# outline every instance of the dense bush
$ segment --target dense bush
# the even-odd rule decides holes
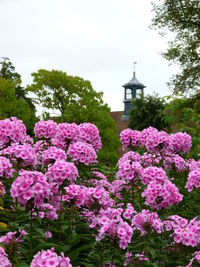
[[[0,120],[0,245],[0,266],[36,267],[45,266],[58,266],[62,267],[75,266],[192,266],[200,262],[200,254],[199,250],[200,240],[199,201],[200,173],[200,162],[187,158],[191,147],[191,137],[186,133],[167,134],[150,127],[140,132],[135,130],[127,129],[123,131],[120,136],[123,148],[129,148],[136,151],[129,151],[119,159],[116,172],[99,165],[97,161],[97,154],[101,148],[101,141],[98,130],[95,126],[89,123],[80,124],[70,123],[62,123],[58,124],[50,120],[37,122],[34,128],[36,143],[26,133],[26,129],[22,121],[15,118]]]
[[[159,130],[161,130],[168,126],[168,125],[164,120],[163,112],[165,107],[165,103],[164,99],[159,97],[155,94],[156,95],[148,95],[142,98],[137,98],[132,100],[132,106],[129,119],[129,126],[131,129],[142,130],[150,126],[157,128]]]
[[[180,131],[185,131],[191,135],[192,139],[192,148],[190,151],[190,155],[196,159],[198,158],[198,155],[200,151],[199,149],[200,139],[200,130],[199,132],[200,124],[200,93],[195,95],[187,98],[182,96],[169,97],[168,102],[165,107],[164,112],[164,119],[165,123],[169,125],[169,131],[173,132]]]

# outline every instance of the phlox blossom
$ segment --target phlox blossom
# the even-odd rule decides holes
[[[0,266],[5,267],[12,267],[11,263],[8,258],[8,256],[5,251],[1,246],[0,249]]]
[[[30,267],[42,267],[40,266],[47,267],[52,267],[50,266],[57,267],[72,267],[69,257],[65,257],[63,252],[62,251],[61,256],[58,256],[53,247],[52,248],[45,251],[43,250],[38,252],[34,257],[31,263]]]

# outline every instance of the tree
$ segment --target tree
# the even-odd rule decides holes
[[[0,59],[0,77],[13,82],[14,85],[15,83],[15,90],[16,98],[24,100],[35,113],[35,106],[33,100],[27,96],[27,92],[25,90],[21,85],[21,77],[19,73],[15,72],[15,68],[9,58],[5,57],[4,57]]]
[[[192,147],[190,150],[190,156],[194,157],[196,160],[199,158],[200,146],[199,148],[200,140],[200,130],[199,132],[200,124],[200,94],[196,94],[196,95],[191,97],[175,96],[168,97],[168,102],[165,106],[164,113],[164,120],[169,126],[169,131],[173,132],[174,133],[178,131],[185,132],[186,132],[191,135],[192,139]]]
[[[116,163],[118,156],[119,141],[115,124],[109,114],[110,110],[108,106],[103,101],[103,92],[96,92],[92,87],[90,82],[76,76],[71,76],[64,72],[56,70],[48,71],[41,68],[38,72],[32,73],[33,79],[33,83],[27,87],[27,90],[35,93],[41,106],[48,109],[55,110],[60,113],[60,116],[53,119],[62,122],[77,122],[75,123],[89,122],[94,123],[99,129],[102,140],[103,148],[99,154],[99,160],[105,162]]]
[[[159,34],[165,34],[169,31],[173,32],[174,36],[174,39],[168,43],[169,47],[165,53],[163,53],[164,58],[165,58],[171,62],[176,62],[180,67],[180,72],[172,77],[169,84],[175,93],[180,92],[188,93],[195,92],[199,91],[200,87],[200,0],[162,0],[160,4],[153,4],[153,12],[155,13],[155,17],[152,21],[152,28],[161,30]]]
[[[0,77],[0,118],[1,120],[6,118],[15,116],[19,119],[23,120],[27,128],[27,132],[30,134],[33,134],[33,131],[34,125],[37,120],[35,113],[29,106],[25,100],[16,98],[16,84],[11,80],[7,80]]]
[[[129,123],[129,127],[132,129],[142,130],[150,126],[157,128],[159,130],[161,130],[167,127],[163,119],[163,112],[165,105],[165,103],[163,99],[158,97],[159,96],[155,94],[154,96],[148,95],[145,97],[141,98],[137,98],[132,101],[132,108],[130,114]]]

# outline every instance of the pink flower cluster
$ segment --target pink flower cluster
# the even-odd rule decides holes
[[[167,179],[168,179],[168,178],[165,172],[162,168],[154,167],[148,167],[144,169],[143,174],[140,178],[143,184],[147,184],[153,181],[153,180],[157,180],[155,181],[161,182]]]
[[[133,216],[132,222],[133,230],[137,230],[136,229],[140,232],[141,236],[142,236],[148,233],[154,232],[161,233],[163,230],[163,224],[158,216],[159,215],[155,212],[151,212],[148,210],[143,209],[141,212]]]
[[[79,132],[78,141],[87,143],[92,145],[95,150],[96,151],[98,152],[101,148],[102,147],[101,142],[100,136],[99,135],[99,131],[97,127],[93,124],[89,123],[83,123],[78,126]]]
[[[192,171],[198,169],[200,169],[200,160],[196,161],[194,159],[190,159],[188,163],[189,166],[189,170]]]
[[[88,208],[93,209],[97,209],[100,207],[98,206],[105,208],[114,206],[114,200],[110,198],[108,191],[106,190],[102,187],[91,187],[87,188],[85,200],[85,204]],[[97,204],[97,208],[96,206]]]
[[[55,212],[57,212],[57,208],[52,205],[48,203],[44,203],[40,205],[39,209],[40,211],[38,213],[39,217],[42,218],[46,217],[49,220],[54,220],[58,219],[58,214]],[[35,214],[36,216],[36,213]]]
[[[170,137],[170,147],[172,151],[179,153],[189,153],[190,149],[192,145],[191,138],[191,136],[184,132],[185,133],[178,132],[180,133],[172,134]]]
[[[52,146],[46,150],[42,152],[42,164],[43,166],[46,165],[53,163],[57,160],[66,160],[66,154],[64,150],[56,147],[54,146]]]
[[[119,159],[118,164],[118,165],[122,164],[122,163],[127,161],[128,160],[131,162],[136,162],[141,163],[141,158],[139,154],[136,152],[130,151],[126,153]]]
[[[61,256],[58,256],[53,247],[52,248],[45,251],[43,250],[38,252],[34,257],[34,258],[31,263],[30,267],[51,267],[49,266],[56,267],[72,267],[69,257],[65,257],[63,252],[62,251]]]
[[[26,231],[20,229],[19,231],[19,235],[20,236],[16,237],[17,232],[16,231],[14,232],[8,232],[7,234],[0,237],[0,243],[7,244],[9,244],[13,242],[18,243],[20,243],[24,241],[24,240],[20,238],[24,238],[23,237],[28,235]]]
[[[63,149],[66,149],[70,143],[73,143],[77,141],[79,133],[79,130],[77,124],[73,123],[59,123],[57,127],[57,132],[53,139],[52,138],[52,143],[56,146]]]
[[[18,142],[16,143],[23,142],[26,137],[26,128],[22,121],[14,117],[11,118],[3,120],[0,120],[0,148],[3,148],[4,145],[8,145],[13,142]]]
[[[70,202],[77,206],[79,208],[85,204],[86,193],[87,191],[87,187],[74,184],[73,184],[66,187],[65,188],[66,193],[63,197],[63,201]]]
[[[142,194],[143,195],[141,196],[146,198],[145,204],[149,206],[153,209],[157,209],[166,208],[178,203],[183,200],[182,199],[183,197],[179,192],[178,188],[171,182],[167,179],[166,180],[158,182],[157,180],[154,180],[147,185],[147,187]]]
[[[93,163],[97,163],[97,156],[95,151],[92,145],[85,143],[81,142],[78,142],[70,144],[69,148],[67,152],[67,155],[75,161],[82,163],[86,165],[93,164]]]
[[[109,191],[115,196],[119,199],[122,199],[122,195],[121,192],[125,189],[127,192],[130,188],[129,184],[128,186],[125,180],[114,180],[111,184],[109,188]]]
[[[30,144],[26,144],[20,145],[12,144],[14,145],[10,146],[2,151],[2,154],[7,155],[10,159],[10,160],[14,162],[18,161],[18,162],[22,161],[24,163],[21,165],[26,166],[35,166],[37,163],[37,157],[34,149]]]
[[[136,212],[134,208],[131,203],[127,203],[127,206],[123,213],[123,217],[126,219],[132,219],[132,218]]]
[[[40,121],[36,123],[34,128],[35,136],[36,137],[41,138],[45,138],[49,139],[55,137],[55,135],[57,131],[57,123],[51,120],[46,120],[48,121]]]
[[[188,223],[188,220],[180,217],[181,216],[174,215],[174,216],[167,217],[169,218],[163,223],[166,225],[166,230],[168,231],[173,230],[172,234],[171,235],[176,243],[181,243],[186,246],[190,246],[194,247],[200,244],[200,221],[198,221],[196,217],[189,221]]]
[[[96,236],[96,240],[101,241],[105,236],[109,236],[113,238],[118,238],[118,240],[120,248],[125,249],[131,241],[133,230],[131,226],[121,218],[122,209],[116,209],[108,207],[106,210],[102,209],[100,211],[98,215],[93,218],[90,224],[91,229],[92,228],[96,228],[98,231],[98,235]]]
[[[152,166],[156,166],[160,164],[161,158],[161,157],[155,154],[150,153],[146,153],[146,152],[141,156],[141,160],[142,166],[147,167]]]
[[[50,187],[48,183],[47,182],[46,178],[41,172],[33,171],[28,171],[20,170],[19,175],[12,184],[10,192],[11,192],[11,195],[15,202],[19,203],[23,205],[26,205],[29,200],[33,199],[34,203],[34,206],[38,207],[39,206],[43,203],[44,198],[48,197],[50,193]]]
[[[73,204],[80,208],[82,206],[86,207],[92,210],[97,210],[103,207],[105,208],[110,207],[114,205],[114,200],[111,199],[107,191],[102,187],[90,187],[88,188],[84,186],[75,185],[71,185],[67,187],[65,187],[66,194],[63,196],[63,200],[67,202],[73,202]]]
[[[0,177],[10,178],[12,175],[14,171],[12,168],[12,164],[10,163],[9,159],[6,158],[2,156],[0,156]]]
[[[179,172],[180,172],[184,171],[188,169],[188,162],[183,159],[182,157],[177,154],[172,153],[171,155],[167,155],[164,157],[164,161],[163,164],[165,169],[170,170],[175,167],[175,169]]]
[[[179,153],[188,153],[190,149],[192,144],[191,141],[191,136],[186,133],[178,133],[169,135],[165,132],[161,131],[160,133],[156,128],[150,127],[145,129],[141,132],[129,129],[126,129],[121,132],[120,137],[122,144],[122,145],[124,149],[128,147],[133,146],[131,147],[141,146],[147,149],[149,152],[154,153],[158,153],[159,151],[166,150],[170,152]]]
[[[5,251],[1,246],[0,249],[0,266],[5,267],[12,267],[11,263],[8,258],[8,256]]]
[[[65,180],[67,181],[74,182],[78,176],[78,171],[74,163],[68,162],[66,162],[62,160],[57,160],[48,170],[46,174],[46,176],[49,180],[50,182],[54,182],[59,185],[61,185]]]
[[[148,127],[150,128],[144,129],[141,133],[141,137],[140,141],[142,146],[146,147],[147,150],[152,153],[157,153],[161,150],[159,149],[167,148],[169,144],[169,135],[165,132],[162,131],[160,132],[156,129],[152,127]]]
[[[190,192],[192,191],[194,187],[199,188],[200,186],[200,169],[196,169],[196,170],[191,171],[189,174],[187,181],[186,186],[185,186],[189,193]]]
[[[143,173],[143,169],[140,163],[140,156],[138,153],[130,151],[130,152],[127,153],[123,155],[123,157],[118,161],[118,165],[119,169],[116,175],[116,176],[119,180],[120,178],[124,180],[129,181],[133,179],[138,179]]]
[[[138,144],[140,136],[140,132],[136,130],[126,129],[124,130],[120,133],[120,138],[122,145],[123,149],[125,149],[131,146],[135,147],[139,145]]]

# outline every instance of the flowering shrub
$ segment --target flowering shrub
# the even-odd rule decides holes
[[[101,148],[101,140],[97,127],[90,123],[83,123],[79,125],[72,123],[64,123],[58,124],[50,120],[36,123],[34,140],[26,134],[26,128],[22,121],[14,118],[4,120],[0,120],[0,246],[0,266],[22,266],[26,267],[55,266],[61,267],[76,266],[190,266],[200,263],[199,257],[200,233],[199,207],[200,161],[189,158],[189,151],[191,147],[191,137],[186,133],[169,134],[151,127],[140,132],[135,130],[127,129],[121,132],[120,136],[123,148],[129,150],[119,160],[115,169],[98,165],[97,154]]]

